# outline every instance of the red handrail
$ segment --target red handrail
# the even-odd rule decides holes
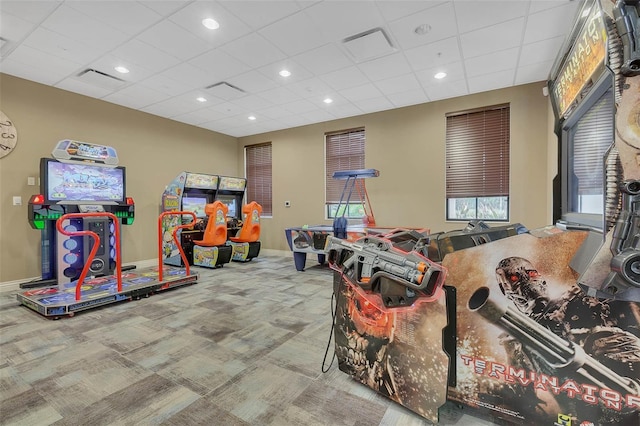
[[[62,224],[65,220],[72,218],[95,217],[108,217],[113,221],[114,225],[115,248],[116,254],[116,266],[117,288],[118,292],[122,292],[121,258],[119,228],[119,220],[114,214],[107,212],[91,212],[87,213],[68,213],[61,216],[56,222],[56,227],[59,232],[67,236],[91,236],[94,240],[94,244],[87,260],[85,260],[85,264],[76,285],[75,292],[75,300],[78,301],[81,297],[81,287],[86,275],[98,249],[100,241],[99,237],[95,232],[86,230],[76,231],[69,232],[63,229]]]
[[[186,275],[190,276],[190,266],[183,249],[182,248],[180,243],[177,238],[177,230],[187,228],[192,229],[197,219],[195,213],[188,211],[167,211],[162,213],[161,213],[158,219],[158,263],[159,281],[163,280],[162,251],[162,244],[163,240],[162,235],[162,220],[165,216],[172,215],[189,215],[193,217],[192,222],[182,225],[177,226],[172,233],[173,240],[178,248],[180,255],[186,267]]]

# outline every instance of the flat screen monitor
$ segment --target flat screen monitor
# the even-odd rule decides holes
[[[217,200],[220,201],[225,204],[228,208],[227,217],[237,217],[238,209],[238,201],[236,197],[230,196],[224,196],[222,195],[217,197]]]
[[[41,176],[44,180],[43,190],[47,201],[51,203],[84,204],[113,204],[125,202],[125,186],[126,176],[124,167],[108,167],[96,164],[64,163],[51,159],[42,159],[41,168]]]
[[[182,197],[182,211],[189,211],[194,213],[198,218],[202,218],[206,217],[205,209],[207,202],[207,198],[201,197],[195,197],[186,195]]]

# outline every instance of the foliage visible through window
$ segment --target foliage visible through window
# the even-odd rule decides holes
[[[326,179],[326,213],[328,218],[339,217],[343,215],[348,218],[364,218],[365,210],[357,194],[353,193],[348,206],[345,205],[347,194],[343,196],[341,210],[337,211],[340,203],[345,181],[333,179],[334,172],[338,171],[364,169],[365,129],[360,128],[325,134]]]
[[[272,216],[272,151],[271,142],[261,144],[245,146],[245,156],[247,187],[246,196],[247,202],[255,201],[261,205],[263,209],[262,216]]]
[[[510,105],[498,105],[460,113],[446,114],[446,202],[447,220],[470,220],[477,219],[489,221],[509,221],[509,156],[510,134]]]

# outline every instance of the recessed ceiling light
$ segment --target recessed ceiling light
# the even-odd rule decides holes
[[[421,24],[414,29],[414,33],[418,35],[424,35],[430,32],[431,28],[432,27],[428,24]]]
[[[129,73],[129,69],[123,66],[118,66],[114,68],[117,71],[124,74]]]
[[[438,79],[442,79],[446,77],[448,75],[444,72],[439,72],[434,75],[434,78]]]
[[[330,98],[325,98],[323,101],[324,103],[329,104],[333,102],[334,101]]]
[[[289,77],[291,74],[291,72],[285,69],[284,69],[279,72],[279,74],[280,76],[285,77]]]
[[[196,98],[197,101],[202,102],[206,102],[207,100],[207,99],[203,97],[200,97]]]
[[[256,120],[256,117],[254,116],[249,116],[248,119],[251,120]]]
[[[202,20],[202,24],[207,28],[213,30],[217,29],[219,28],[219,24],[215,19],[211,18],[206,18]]]

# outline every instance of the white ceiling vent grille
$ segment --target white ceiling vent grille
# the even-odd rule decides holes
[[[103,88],[108,89],[114,90],[119,88],[124,85],[126,81],[102,72],[94,69],[87,69],[77,74],[77,79],[86,83]]]
[[[205,88],[212,94],[217,97],[228,101],[231,100],[237,99],[247,94],[245,91],[233,85],[226,82],[220,82],[209,86]]]
[[[392,44],[390,39],[383,28],[376,28],[345,38],[342,42],[347,51],[355,61],[362,62],[388,55],[396,51]]]

